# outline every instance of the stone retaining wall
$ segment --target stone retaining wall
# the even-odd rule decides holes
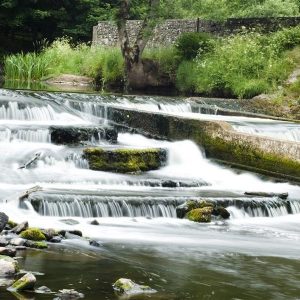
[[[154,47],[162,45],[169,45],[174,43],[180,34],[187,32],[206,32],[218,35],[225,35],[235,33],[246,29],[259,28],[261,31],[266,32],[274,31],[282,27],[288,27],[300,25],[300,17],[281,17],[279,18],[246,18],[241,19],[233,18],[222,21],[215,21],[195,19],[187,20],[167,20],[158,24],[154,30],[153,35],[148,44],[149,47]],[[104,21],[98,23],[98,25],[93,27],[93,45],[110,46],[114,46],[118,45],[118,36],[116,27],[113,22]],[[131,41],[134,41],[143,21],[137,20],[131,20],[127,22],[128,35]]]
[[[279,140],[237,132],[232,129],[231,125],[225,122],[190,119],[162,114],[122,108],[111,107],[107,107],[108,115],[109,119],[119,124],[140,130],[140,132],[154,136],[174,140],[190,139],[199,145],[205,148],[206,155],[210,158],[221,160],[234,165],[260,173],[282,178],[286,178],[293,181],[300,182],[300,143]]]

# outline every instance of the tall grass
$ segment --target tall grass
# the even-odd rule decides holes
[[[111,48],[91,47],[85,44],[74,46],[66,39],[60,39],[53,42],[53,44],[45,48],[39,53],[32,53],[12,55],[5,58],[5,78],[11,80],[29,81],[34,80],[40,80],[46,77],[64,74],[68,74],[83,75],[95,78],[100,77],[100,81],[104,84],[108,84],[113,81],[123,80],[123,59],[119,48]]]

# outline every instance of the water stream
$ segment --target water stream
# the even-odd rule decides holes
[[[28,220],[31,226],[82,231],[84,235],[99,241],[102,247],[96,248],[81,240],[69,240],[58,246],[54,244],[47,252],[31,251],[21,254],[24,258],[22,262],[24,268],[43,273],[38,279],[39,285],[45,284],[54,290],[72,287],[84,293],[88,299],[117,299],[110,286],[118,277],[128,277],[140,283],[145,283],[158,290],[158,294],[133,299],[297,299],[300,294],[299,282],[300,278],[300,186],[264,180],[251,173],[235,171],[214,163],[205,158],[205,151],[189,140],[171,142],[149,139],[141,135],[119,132],[118,143],[113,145],[100,138],[88,140],[86,144],[110,148],[126,147],[133,148],[160,147],[167,149],[168,155],[167,165],[158,170],[137,174],[120,174],[88,170],[88,164],[81,156],[84,145],[76,146],[58,145],[51,143],[50,126],[84,127],[108,125],[105,106],[112,105],[194,118],[223,120],[230,122],[236,130],[300,142],[300,126],[291,123],[242,117],[227,117],[214,114],[212,108],[197,110],[195,104],[183,102],[179,99],[159,101],[155,98],[104,96],[86,94],[21,92],[0,89],[0,209],[19,222]],[[228,221],[216,220],[209,224],[199,224],[176,218],[176,207],[189,199],[200,199],[204,198],[226,206],[232,215]],[[243,195],[247,191],[289,193],[288,201],[274,197],[252,197]],[[32,186],[40,186],[42,190],[32,193],[28,199],[20,205],[19,196]],[[20,168],[36,155],[40,157],[30,168]],[[35,295],[33,299],[53,299],[53,296]],[[76,225],[66,225],[64,219],[73,219]],[[5,299],[12,299],[10,293],[2,292]],[[99,226],[89,224],[94,219],[98,220]],[[173,188],[167,185],[168,181],[176,184]]]

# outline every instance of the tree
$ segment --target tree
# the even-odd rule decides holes
[[[125,63],[125,89],[132,88],[142,88],[148,85],[149,77],[149,73],[145,69],[145,64],[142,59],[142,54],[151,36],[151,34],[156,24],[158,16],[160,0],[148,0],[147,3],[139,7],[144,7],[144,19],[134,42],[131,46],[130,44],[129,37],[126,26],[127,21],[130,19],[130,13],[133,6],[132,0],[120,0],[118,9],[116,11],[116,20],[120,44],[122,53]]]

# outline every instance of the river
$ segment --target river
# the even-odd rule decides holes
[[[131,299],[300,299],[300,262],[300,186],[264,179],[254,174],[230,169],[212,162],[205,157],[205,150],[187,140],[175,142],[156,140],[127,132],[119,132],[117,144],[111,144],[101,138],[100,134],[85,143],[89,145],[98,145],[105,148],[138,148],[159,147],[167,149],[168,155],[167,165],[158,170],[137,174],[119,174],[88,170],[88,164],[81,156],[84,145],[76,146],[51,144],[50,126],[71,126],[75,128],[87,126],[106,126],[109,122],[106,117],[106,106],[110,105],[194,118],[227,121],[238,131],[300,142],[300,125],[276,120],[216,115],[213,107],[205,108],[178,98],[174,99],[136,96],[105,96],[89,94],[34,92],[17,91],[2,89],[0,93],[0,209],[8,214],[11,219],[20,222],[28,219],[30,226],[70,230],[79,229],[86,236],[99,242],[100,247],[93,247],[83,240],[65,240],[61,245],[53,245],[46,251],[28,251],[18,254],[24,258],[19,261],[24,269],[45,274],[37,276],[38,286],[46,285],[54,291],[65,288],[73,288],[85,294],[86,299],[118,299],[112,288],[112,283],[120,277],[127,277],[156,289],[158,293]],[[226,221],[217,220],[207,224],[200,224],[176,218],[176,206],[189,199],[199,199],[203,198],[226,204],[232,216]],[[289,192],[288,201],[273,197],[245,197],[245,191],[259,191],[281,193]],[[38,185],[43,189],[31,195],[20,209],[18,197],[26,190]],[[28,293],[24,299],[53,299],[54,295],[43,295]],[[37,154],[39,158],[31,168],[20,168]],[[176,182],[176,188],[164,187],[162,183],[169,180]],[[14,299],[10,293],[1,290],[1,299]],[[66,225],[64,219],[72,219],[76,225]],[[100,226],[91,225],[90,221],[97,219]],[[37,200],[39,204],[38,210],[34,204]]]

